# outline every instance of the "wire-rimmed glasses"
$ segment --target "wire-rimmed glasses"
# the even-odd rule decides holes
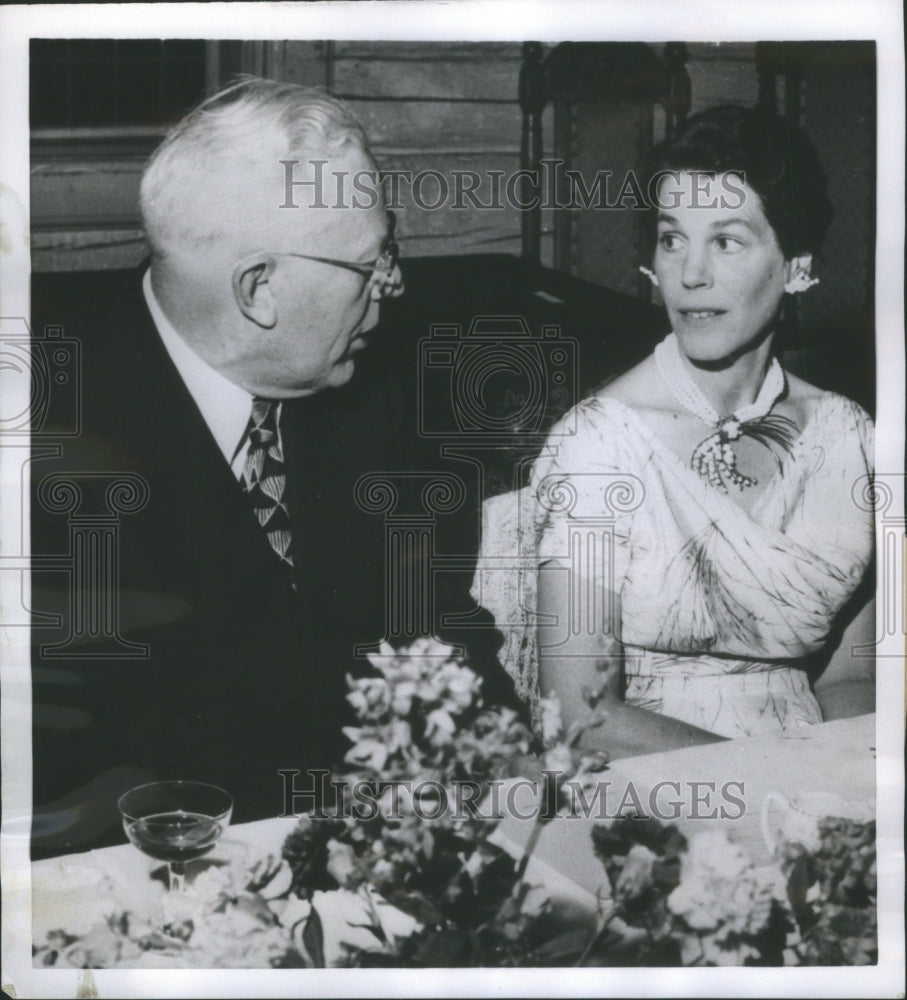
[[[245,255],[237,264],[252,257],[265,255],[290,257],[312,261],[352,271],[370,280],[377,278],[381,286],[392,279],[399,260],[399,247],[394,238],[395,226],[395,217],[393,212],[388,212],[389,230],[383,249],[375,260],[367,262],[353,262],[330,257],[286,251],[260,251]]]

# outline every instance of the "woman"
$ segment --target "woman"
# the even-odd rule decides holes
[[[590,698],[607,718],[602,728],[586,730],[583,741],[619,757],[769,732],[875,710],[872,659],[850,655],[852,646],[874,640],[873,604],[854,598],[871,560],[872,518],[851,497],[872,466],[872,421],[856,404],[784,372],[771,353],[783,297],[809,289],[812,258],[831,219],[824,178],[806,138],[784,121],[742,108],[722,107],[700,114],[658,152],[651,188],[657,233],[651,275],[664,301],[674,331],[650,357],[574,409],[551,436],[533,471],[531,488],[538,570],[538,686],[543,694],[557,693],[566,723],[588,720]],[[511,641],[512,667],[526,691],[526,642],[520,654]],[[807,670],[824,650],[827,664],[812,688]]]

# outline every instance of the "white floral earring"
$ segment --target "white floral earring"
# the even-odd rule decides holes
[[[784,291],[789,294],[799,294],[806,291],[811,287],[820,283],[820,278],[811,278],[807,270],[800,269],[796,271],[792,277],[786,283],[784,287]]]
[[[647,277],[655,287],[659,287],[659,282],[657,277],[655,273],[647,267],[643,266],[639,266],[638,270]]]

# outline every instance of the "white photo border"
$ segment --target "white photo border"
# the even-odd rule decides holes
[[[9,6],[0,11],[0,194],[4,239],[0,272],[0,316],[28,316],[29,245],[24,227],[29,197],[28,50],[30,37],[270,39],[341,39],[497,41],[540,40],[713,41],[871,39],[877,44],[878,117],[876,277],[877,411],[877,469],[891,474],[896,487],[891,509],[903,512],[905,396],[904,381],[904,59],[901,5],[894,0],[865,0],[861,3],[808,0],[751,3],[708,0],[613,0],[609,3],[506,0],[456,0],[444,3],[250,3]],[[580,969],[458,970],[310,970],[100,970],[92,973],[98,994],[75,992],[89,985],[83,972],[32,968],[28,820],[31,782],[28,628],[0,628],[2,679],[3,826],[1,839],[3,892],[3,990],[17,997],[91,995],[129,997],[286,997],[302,995],[393,996],[509,995],[514,996],[679,996],[686,995],[826,997],[895,996],[903,989],[904,959],[903,764],[904,636],[886,636],[887,667],[878,674],[878,734],[879,964],[875,967],[838,969]],[[0,447],[3,552],[19,552],[28,497],[12,497],[7,487],[18,474],[18,459]],[[19,572],[0,572],[0,609],[19,599]]]

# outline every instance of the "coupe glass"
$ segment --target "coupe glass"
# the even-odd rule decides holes
[[[219,787],[195,781],[160,781],[135,787],[120,797],[118,804],[126,834],[131,842],[148,856],[168,863],[170,891],[185,891],[185,864],[206,854],[214,847],[230,820],[233,804],[231,796]]]

